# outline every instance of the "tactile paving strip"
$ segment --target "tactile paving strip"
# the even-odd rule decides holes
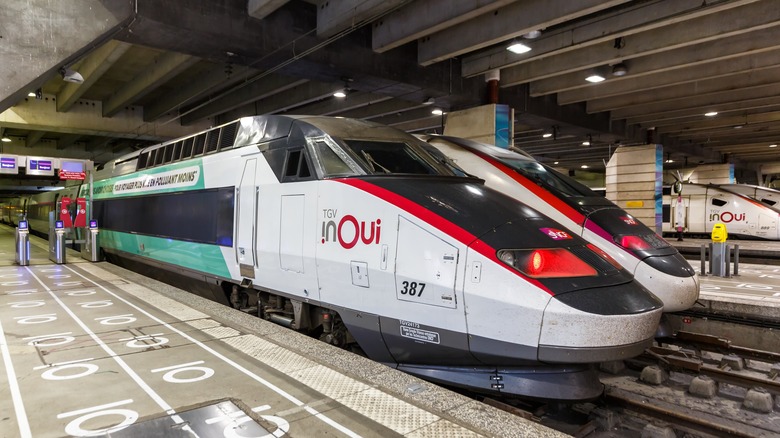
[[[373,388],[336,400],[353,410],[401,434],[406,434],[436,422],[441,418]]]

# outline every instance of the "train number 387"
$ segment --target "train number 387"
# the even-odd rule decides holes
[[[402,281],[402,288],[399,292],[403,295],[408,295],[413,297],[415,296],[420,297],[425,289],[426,283],[416,282]]]

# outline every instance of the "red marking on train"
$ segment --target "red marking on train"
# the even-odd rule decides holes
[[[398,194],[363,180],[351,178],[349,179],[338,179],[330,180],[346,184],[382,199],[411,214],[459,241],[499,265],[537,287],[554,296],[554,292],[549,289],[537,280],[527,277],[512,267],[499,260],[496,254],[497,250],[479,239],[465,229],[422,206]]]

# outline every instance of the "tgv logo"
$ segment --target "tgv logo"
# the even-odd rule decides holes
[[[381,229],[381,219],[377,219],[369,222],[363,221],[358,221],[353,215],[346,215],[337,221],[337,209],[323,209],[323,215],[326,220],[322,222],[321,239],[321,243],[332,242],[338,242],[344,249],[351,249],[360,241],[365,244],[376,244],[380,243]]]

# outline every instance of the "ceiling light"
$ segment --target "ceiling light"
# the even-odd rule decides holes
[[[434,115],[443,115],[444,113],[442,109],[438,108],[435,108],[430,112]]]
[[[544,138],[549,138],[553,136],[553,134],[549,132],[545,132],[547,133],[543,133],[542,136]]]
[[[424,105],[431,105],[435,103],[435,99],[433,97],[429,97],[424,101],[421,103]]]
[[[582,146],[590,146],[592,142],[592,135],[589,134],[586,140],[582,142]]]
[[[5,136],[3,136],[1,140],[3,142],[10,142],[12,141],[9,137]]]
[[[585,78],[585,80],[592,83],[596,83],[601,82],[605,80],[605,77],[602,76],[598,74],[591,74],[591,75]]]
[[[556,161],[552,164],[557,165],[559,164],[559,161]]]
[[[622,63],[617,63],[619,64],[614,65],[612,71],[612,75],[615,76],[620,77],[626,75],[628,71],[626,65]]]
[[[769,147],[771,148],[775,148],[779,145],[775,144],[770,144]]]
[[[35,97],[36,95],[36,93],[31,91],[31,92],[28,93],[28,97]]]
[[[585,164],[584,164],[580,166],[582,167],[581,168],[585,169],[589,168],[589,166]]]
[[[342,98],[346,97],[346,90],[342,89],[333,93],[333,96],[338,98]]]
[[[674,160],[670,159],[668,159],[664,162],[667,163],[674,163]]]
[[[704,114],[704,115],[708,117],[712,117],[717,115],[719,113],[716,111],[710,111]]]
[[[514,42],[506,48],[508,50],[516,54],[520,54],[528,52],[532,50],[531,47],[525,45],[521,43]]]
[[[542,31],[540,30],[533,30],[524,34],[523,33],[523,37],[527,39],[535,39],[542,35]]]

